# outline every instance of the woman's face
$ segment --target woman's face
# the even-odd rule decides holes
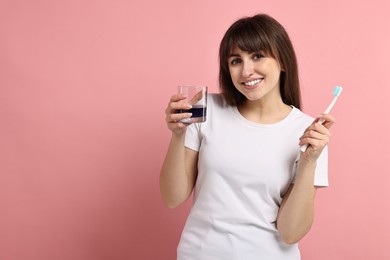
[[[232,81],[237,90],[243,94],[247,99],[252,101],[259,100],[267,100],[271,101],[274,99],[280,100],[281,97],[280,92],[280,78],[281,68],[277,60],[269,56],[266,56],[262,51],[256,52],[251,52],[243,51],[237,47],[234,47],[232,52],[228,60],[228,65]]]

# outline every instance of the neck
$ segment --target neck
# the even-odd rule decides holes
[[[250,101],[252,100],[245,100],[238,108],[239,112],[248,120],[256,123],[267,124],[273,124],[278,122],[284,119],[289,114],[292,109],[292,107],[283,103],[281,99],[275,102],[275,100],[268,102],[265,100],[259,99],[261,100]]]

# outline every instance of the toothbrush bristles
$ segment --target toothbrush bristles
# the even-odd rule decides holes
[[[334,88],[333,95],[336,96],[340,96],[341,93],[343,88],[341,86],[337,86]]]

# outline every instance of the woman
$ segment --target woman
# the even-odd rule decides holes
[[[193,205],[182,234],[177,252],[179,260],[240,259],[244,260],[265,259],[301,259],[297,243],[307,234],[313,222],[315,194],[317,187],[328,185],[327,174],[327,146],[330,135],[329,129],[334,122],[332,115],[322,115],[314,120],[300,111],[300,96],[297,63],[291,42],[284,28],[272,17],[262,14],[237,20],[227,31],[220,44],[220,86],[222,94],[208,95],[207,122],[189,125],[183,124],[178,120],[190,117],[188,113],[178,114],[177,110],[188,109],[190,105],[183,102],[184,96],[173,95],[166,110],[166,123],[173,134],[160,175],[160,185],[162,196],[168,207],[174,208],[186,201],[194,191]],[[300,145],[309,144],[306,152],[300,152]],[[316,123],[323,118],[324,124]]]

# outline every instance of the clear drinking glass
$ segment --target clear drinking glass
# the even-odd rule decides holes
[[[206,121],[207,103],[207,86],[193,85],[183,85],[178,87],[178,93],[187,95],[186,99],[181,102],[186,102],[191,104],[192,108],[188,110],[179,110],[178,113],[192,113],[191,118],[182,119],[181,122],[186,123],[197,123]]]

